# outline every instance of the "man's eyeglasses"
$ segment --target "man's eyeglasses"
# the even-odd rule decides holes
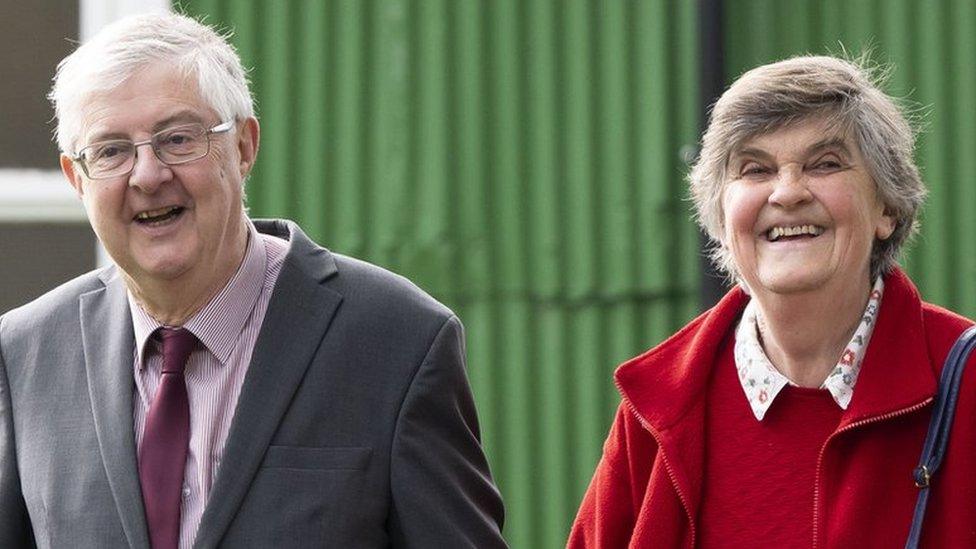
[[[182,125],[165,129],[154,134],[148,140],[137,142],[126,139],[115,139],[96,142],[83,147],[72,160],[80,164],[89,179],[108,179],[127,175],[134,169],[138,146],[149,144],[157,158],[165,164],[170,166],[188,163],[207,156],[210,151],[211,135],[224,133],[234,128],[234,120],[229,120],[208,129],[200,123]]]

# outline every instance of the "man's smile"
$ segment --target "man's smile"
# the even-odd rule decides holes
[[[141,212],[134,217],[134,221],[141,224],[150,225],[156,225],[163,224],[180,216],[186,209],[180,206],[169,206],[152,210],[148,210]]]

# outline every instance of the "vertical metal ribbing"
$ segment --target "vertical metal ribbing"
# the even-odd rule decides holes
[[[489,460],[507,504],[506,534],[514,547],[561,547],[597,460],[618,398],[611,378],[615,365],[662,340],[698,309],[698,245],[686,198],[682,153],[698,134],[698,86],[697,3],[668,0],[610,3],[592,0],[335,0],[278,2],[273,6],[241,0],[189,0],[185,9],[235,30],[234,41],[251,72],[264,131],[260,156],[249,187],[251,215],[295,217],[315,239],[337,252],[353,254],[406,275],[460,313],[467,331],[469,370]]]

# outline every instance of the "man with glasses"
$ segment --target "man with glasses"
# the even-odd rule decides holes
[[[480,446],[477,420],[464,369],[462,327],[451,312],[404,279],[373,266],[329,252],[310,241],[293,222],[249,220],[244,207],[243,186],[257,156],[260,133],[244,71],[234,49],[210,28],[179,14],[132,17],[109,27],[60,63],[51,97],[55,107],[62,171],[84,204],[91,226],[115,263],[69,282],[0,319],[0,547],[447,547],[501,547],[502,504]]]

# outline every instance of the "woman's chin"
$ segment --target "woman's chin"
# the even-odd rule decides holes
[[[758,279],[750,284],[754,293],[761,292],[783,295],[806,293],[824,288],[829,281],[829,276],[825,273],[807,269],[783,269],[759,274]]]

